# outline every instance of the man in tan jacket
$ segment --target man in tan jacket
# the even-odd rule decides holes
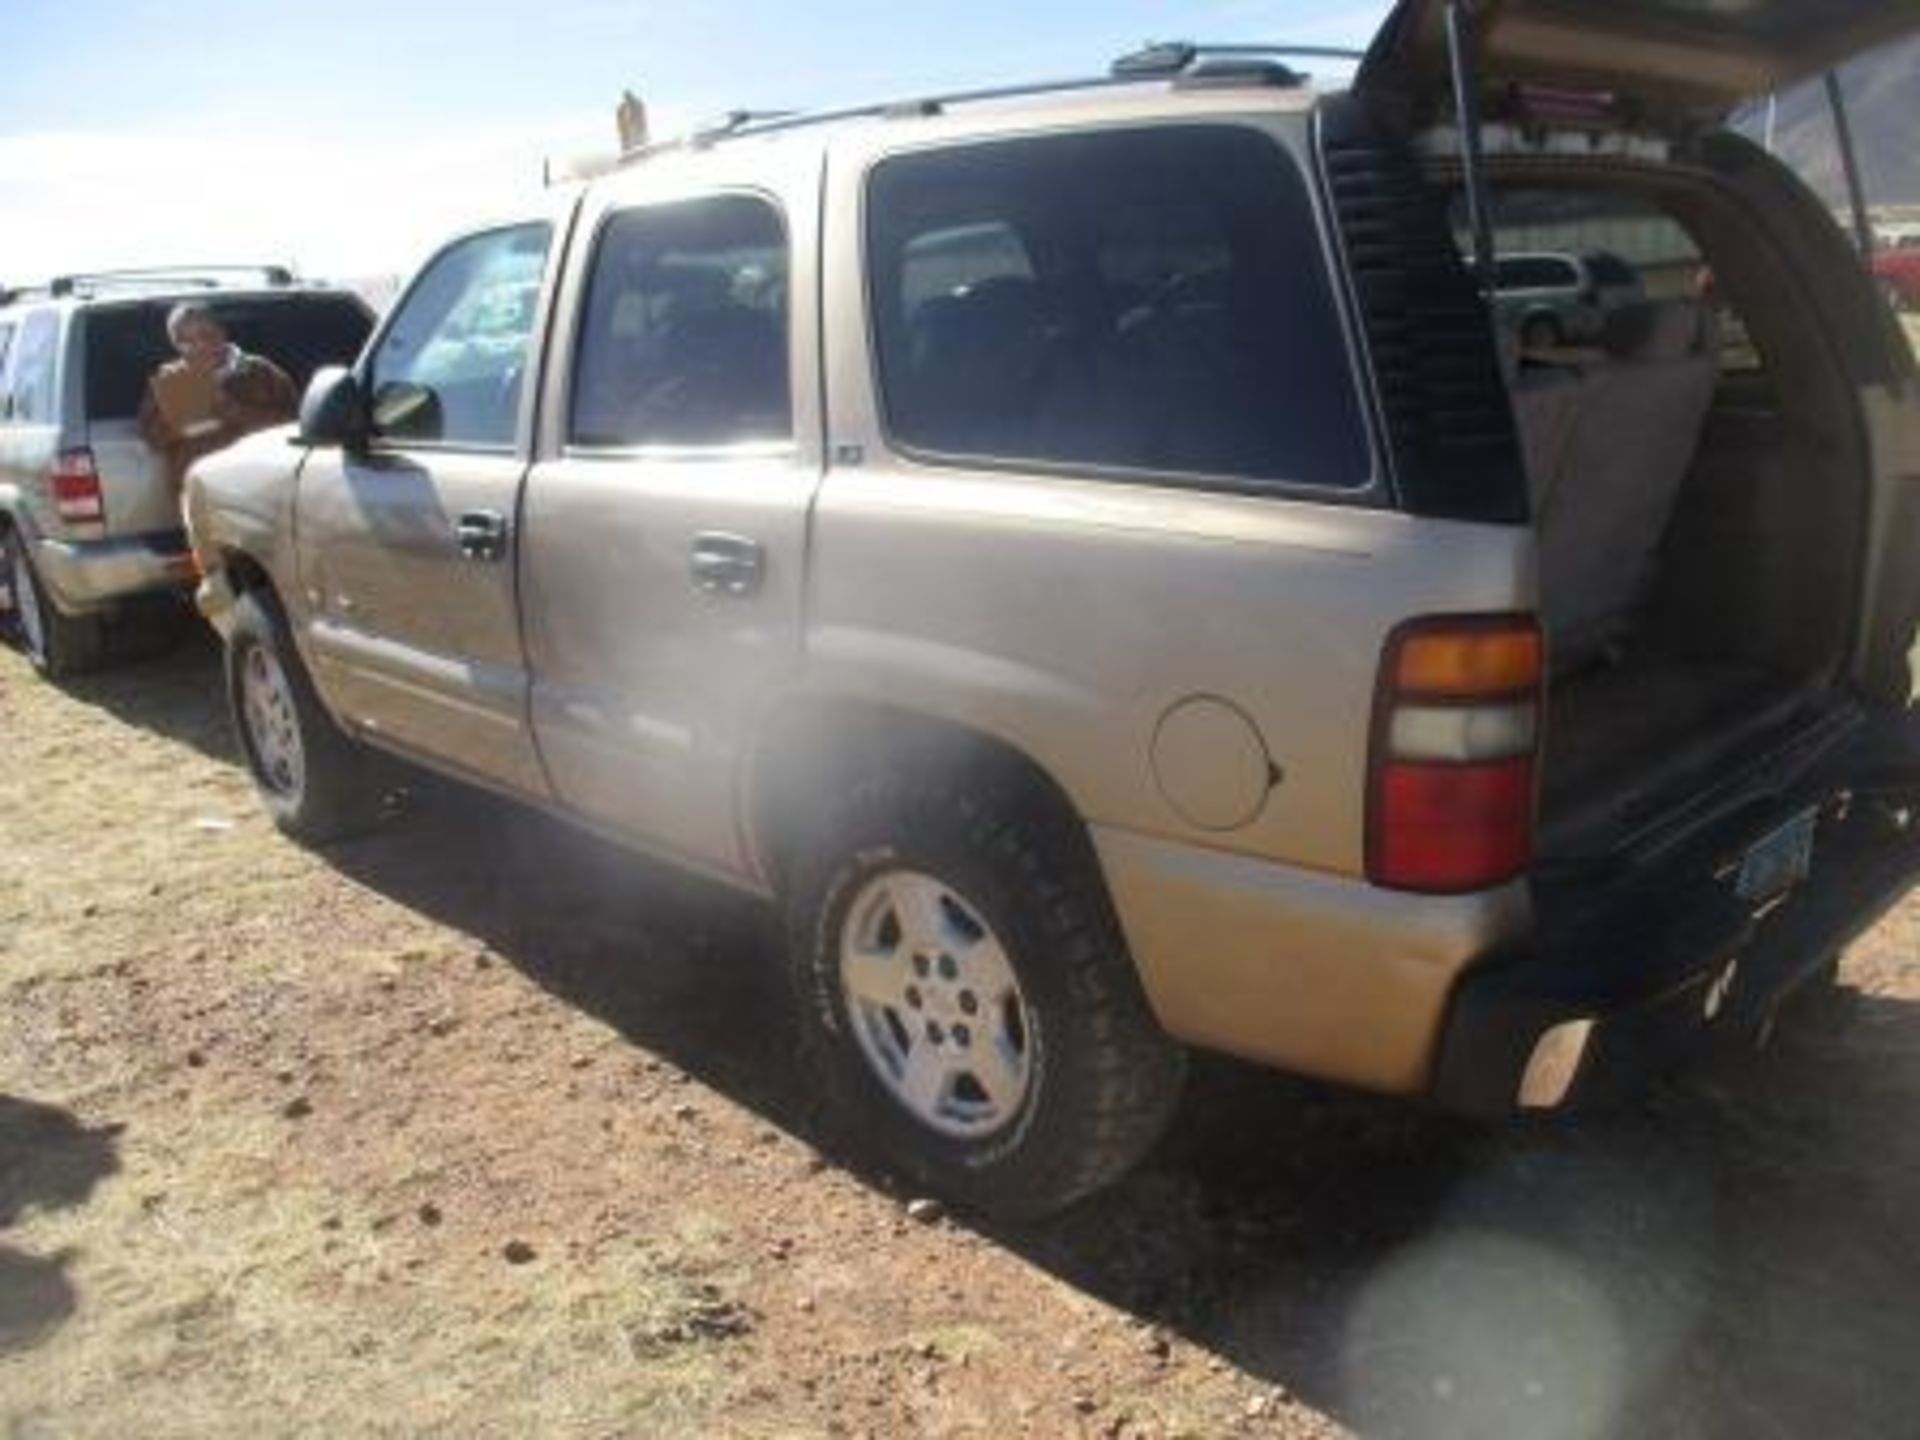
[[[188,301],[173,308],[167,319],[168,335],[181,358],[161,366],[150,379],[139,413],[140,431],[148,446],[162,457],[177,491],[187,468],[197,458],[232,444],[245,435],[292,419],[297,412],[297,398],[290,378],[268,359],[243,352],[231,342],[223,325],[208,307]]]

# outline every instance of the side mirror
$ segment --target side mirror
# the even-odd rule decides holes
[[[314,373],[303,397],[298,420],[298,442],[308,446],[335,446],[355,450],[365,443],[370,430],[368,408],[361,387],[352,371],[342,366],[326,366]]]
[[[373,395],[371,405],[371,422],[382,436],[397,439],[436,440],[442,437],[443,413],[439,395],[431,387],[408,381],[388,381],[380,384]]]

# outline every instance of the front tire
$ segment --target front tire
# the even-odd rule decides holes
[[[55,606],[35,571],[25,545],[17,531],[8,528],[0,542],[0,585],[11,601],[1,620],[9,640],[17,644],[38,673],[52,680],[84,672],[99,664],[103,649],[103,626],[99,616],[67,616]]]
[[[954,1203],[1000,1219],[1029,1219],[1057,1211],[1131,1169],[1162,1132],[1179,1098],[1186,1057],[1153,1020],[1084,842],[1041,807],[1010,796],[984,796],[946,781],[884,772],[861,781],[835,807],[794,867],[786,893],[788,951],[801,1010],[804,1058],[839,1124],[877,1159]]]
[[[234,728],[255,787],[278,828],[303,843],[320,844],[369,828],[378,817],[380,796],[369,754],[343,734],[322,706],[282,618],[256,591],[239,596],[226,652],[226,685]]]

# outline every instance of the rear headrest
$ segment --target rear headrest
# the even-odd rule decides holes
[[[1607,313],[1602,337],[1605,349],[1614,358],[1649,361],[1677,359],[1700,353],[1706,343],[1705,307],[1691,299],[1670,299],[1629,303]]]

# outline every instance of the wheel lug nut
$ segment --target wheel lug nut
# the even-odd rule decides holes
[[[906,1001],[911,1008],[920,1009],[923,1004],[923,996],[916,986],[908,986],[905,992]]]
[[[957,965],[952,956],[943,954],[939,960],[938,968],[941,978],[950,981],[954,980],[957,976]]]
[[[955,1043],[963,1049],[970,1045],[970,1031],[966,1025],[955,1025],[952,1032]]]
[[[958,999],[959,1006],[963,1013],[969,1016],[975,1015],[978,1010],[978,999],[972,991],[968,990],[960,993]]]
[[[930,963],[925,955],[915,954],[911,962],[916,975],[922,978],[926,978],[930,969]]]
[[[926,1034],[929,1041],[936,1045],[941,1044],[944,1038],[944,1033],[941,1026],[937,1022],[929,1021],[926,1028]]]

